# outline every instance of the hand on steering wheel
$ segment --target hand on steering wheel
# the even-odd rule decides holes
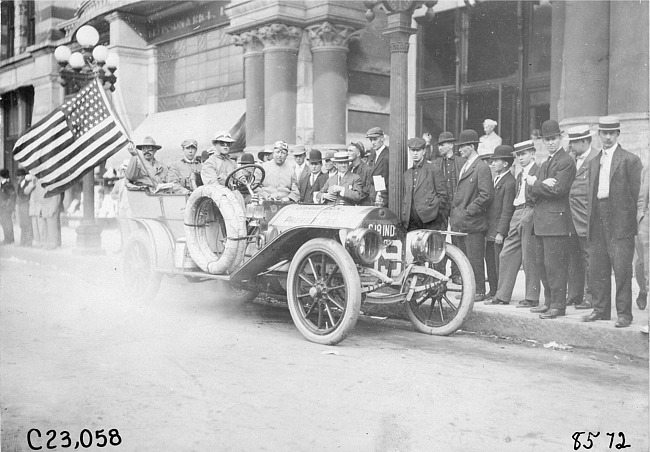
[[[254,164],[250,164],[239,167],[228,175],[224,185],[232,191],[240,191],[248,192],[252,196],[254,195],[253,191],[261,185],[265,177],[265,171],[261,165]]]

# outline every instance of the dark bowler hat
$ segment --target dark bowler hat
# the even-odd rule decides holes
[[[146,136],[148,137],[145,137],[142,143],[137,145],[136,146],[137,149],[141,149],[146,146],[148,146],[152,147],[156,150],[161,149],[161,146],[156,144],[155,140],[150,136]]]
[[[250,164],[254,164],[255,160],[254,156],[250,153],[245,152],[241,155],[240,160],[240,164],[245,165]]]
[[[598,131],[620,131],[620,123],[619,119],[613,116],[599,117],[599,126]]]
[[[461,132],[459,136],[458,143],[457,141],[456,146],[461,146],[469,144],[478,144],[479,142],[478,136],[477,132],[471,129],[466,129]]]
[[[263,161],[265,156],[272,154],[272,151],[266,150],[260,150],[258,153],[258,159],[259,159]]]
[[[11,178],[10,177],[10,173],[8,169],[4,168],[3,168],[1,169],[0,170],[0,177],[7,179]]]
[[[383,130],[379,127],[373,127],[367,131],[366,136],[367,138],[380,137],[384,136],[384,134]]]
[[[571,143],[571,141],[577,141],[586,139],[591,137],[590,130],[589,126],[585,125],[577,126],[572,128],[568,130],[568,139]]]
[[[527,151],[531,151],[535,152],[536,151],[533,140],[525,140],[527,141],[520,142],[515,144],[512,152],[515,156],[520,152]]]
[[[450,132],[442,132],[439,136],[439,138],[437,144],[439,145],[448,142],[454,142],[455,140],[454,135]]]
[[[423,148],[427,145],[424,139],[419,137],[414,137],[407,140],[407,146],[409,149],[413,149],[418,150]]]
[[[508,145],[500,145],[495,148],[493,153],[481,156],[486,160],[499,159],[503,159],[511,162],[514,158],[513,154],[513,147]]]
[[[541,139],[547,138],[551,138],[562,134],[562,131],[560,130],[558,122],[554,120],[546,120],[542,125],[541,132],[542,134]]]
[[[316,149],[312,149],[311,151],[310,149],[307,159],[310,163],[321,163],[322,161],[322,155],[320,150]]]

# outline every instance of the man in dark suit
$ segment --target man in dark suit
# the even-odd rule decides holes
[[[459,247],[467,256],[472,266],[476,282],[476,294],[475,301],[483,301],[485,297],[485,271],[484,267],[485,247],[485,239],[488,228],[487,211],[494,197],[494,187],[490,169],[485,162],[478,158],[477,147],[479,142],[477,132],[469,129],[461,132],[457,145],[462,156],[466,161],[459,175],[459,179],[452,204],[450,222],[452,231],[467,233],[458,242]]]
[[[373,185],[371,174],[371,170],[366,163],[361,160],[365,154],[365,148],[361,142],[352,142],[348,148],[348,152],[351,160],[351,172],[360,176],[362,185],[362,198],[358,205],[367,206],[373,205],[375,199],[370,196]]]
[[[500,257],[500,261],[497,294],[493,300],[493,304],[509,304],[519,271],[522,264],[525,276],[525,299],[518,303],[517,308],[530,308],[538,306],[541,289],[540,284],[543,274],[541,239],[532,234],[533,226],[533,213],[535,201],[530,188],[526,183],[528,176],[538,177],[540,169],[535,162],[535,144],[531,139],[514,145],[513,153],[517,159],[521,168],[516,178],[516,193],[513,203],[514,211]],[[548,297],[550,292],[546,278],[543,282]]]
[[[350,159],[347,151],[335,153],[333,160],[338,172],[329,178],[324,185],[320,192],[315,195],[316,202],[321,203],[341,205],[357,205],[362,196],[361,178],[350,171]]]
[[[569,192],[576,173],[576,163],[561,146],[561,132],[556,120],[547,120],[542,125],[542,138],[549,152],[549,159],[542,164],[539,178],[532,176],[527,176],[527,182],[535,199],[535,205],[533,213],[533,233],[542,239],[543,267],[550,286],[551,300],[545,299],[546,305],[532,308],[530,312],[539,312],[542,319],[551,319],[565,315],[566,303],[570,236],[573,232],[573,228],[569,203]]]
[[[569,256],[568,292],[567,305],[575,305],[576,309],[589,309],[593,306],[587,296],[589,289],[589,248],[587,240],[587,210],[589,194],[589,163],[596,156],[596,152],[591,147],[591,136],[589,126],[576,126],[568,131],[569,142],[568,146],[570,154],[576,161],[576,175],[570,190],[569,198],[572,220],[575,232],[571,237],[571,247]]]
[[[377,193],[374,187],[374,176],[380,176],[383,178],[386,190],[380,192],[382,206],[387,206],[388,202],[388,195],[387,191],[389,184],[389,149],[384,143],[385,138],[383,130],[379,127],[375,127],[368,130],[366,136],[371,143],[371,147],[368,158],[368,164],[371,169],[371,178],[373,185],[370,195],[373,204],[376,200]]]
[[[449,201],[443,213],[443,219],[446,228],[447,223],[451,209],[451,201],[453,200],[456,188],[458,184],[458,177],[462,168],[466,161],[463,157],[457,156],[454,152],[454,143],[456,140],[451,132],[442,132],[437,143],[440,156],[433,159],[432,164],[436,168],[441,172],[445,181],[447,194]]]
[[[587,216],[587,231],[590,249],[590,264],[592,292],[594,309],[592,313],[583,317],[583,321],[608,320],[611,315],[611,273],[613,268],[616,285],[616,307],[618,319],[614,326],[621,328],[630,326],[633,318],[631,309],[632,301],[631,281],[632,277],[632,263],[634,251],[634,238],[637,233],[637,205],[641,180],[642,163],[638,157],[622,148],[617,142],[620,131],[620,121],[614,117],[600,117],[598,133],[604,148],[590,163],[590,189]]]
[[[299,181],[300,203],[313,204],[314,202],[314,193],[319,192],[324,185],[328,181],[328,176],[322,172],[322,155],[320,151],[314,149],[309,152],[308,163],[310,173],[303,175]]]
[[[492,299],[496,296],[500,263],[499,258],[505,238],[508,234],[510,222],[514,212],[514,202],[516,191],[516,181],[510,170],[514,161],[513,150],[512,146],[506,145],[500,145],[495,148],[494,153],[488,154],[482,157],[489,165],[494,176],[494,199],[488,209],[488,223],[489,227],[486,238],[485,260],[490,291],[486,297]],[[499,304],[498,298],[485,303],[487,304]]]
[[[404,203],[402,207],[401,218],[402,224],[410,231],[419,229],[446,230],[446,222],[442,222],[442,212],[446,209],[447,195],[442,173],[430,163],[425,160],[426,144],[424,139],[417,137],[408,140],[407,145],[414,165],[404,173]]]

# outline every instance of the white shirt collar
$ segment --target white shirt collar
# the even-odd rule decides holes
[[[578,154],[577,159],[583,160],[587,158],[590,154],[592,149],[593,148],[589,147],[588,150],[581,155],[579,155]]]
[[[607,149],[603,148],[603,153],[607,155],[608,157],[612,155],[615,149],[617,148],[618,144],[617,142],[615,145]]]

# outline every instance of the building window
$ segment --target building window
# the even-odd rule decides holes
[[[230,44],[229,37],[224,32],[224,27],[158,45],[158,111],[165,111],[238,99],[243,99],[243,49]]]
[[[427,22],[427,26],[421,28],[421,58],[420,85],[421,89],[434,88],[454,84],[456,75],[456,55],[457,57],[455,38],[455,11],[448,11],[434,15],[433,22]]]
[[[34,45],[35,43],[35,1],[31,0],[26,2],[27,29],[27,46]]]
[[[14,19],[15,21],[15,9],[13,1],[2,1],[0,5],[1,7],[0,15],[1,23],[1,46],[0,59],[7,59],[14,56],[15,26]]]
[[[9,169],[12,174],[15,172],[15,162],[12,157],[12,153],[15,142],[24,131],[31,126],[34,98],[34,92],[33,87],[29,86],[5,93],[0,97],[2,112],[4,135],[3,133],[4,149],[4,167]]]

